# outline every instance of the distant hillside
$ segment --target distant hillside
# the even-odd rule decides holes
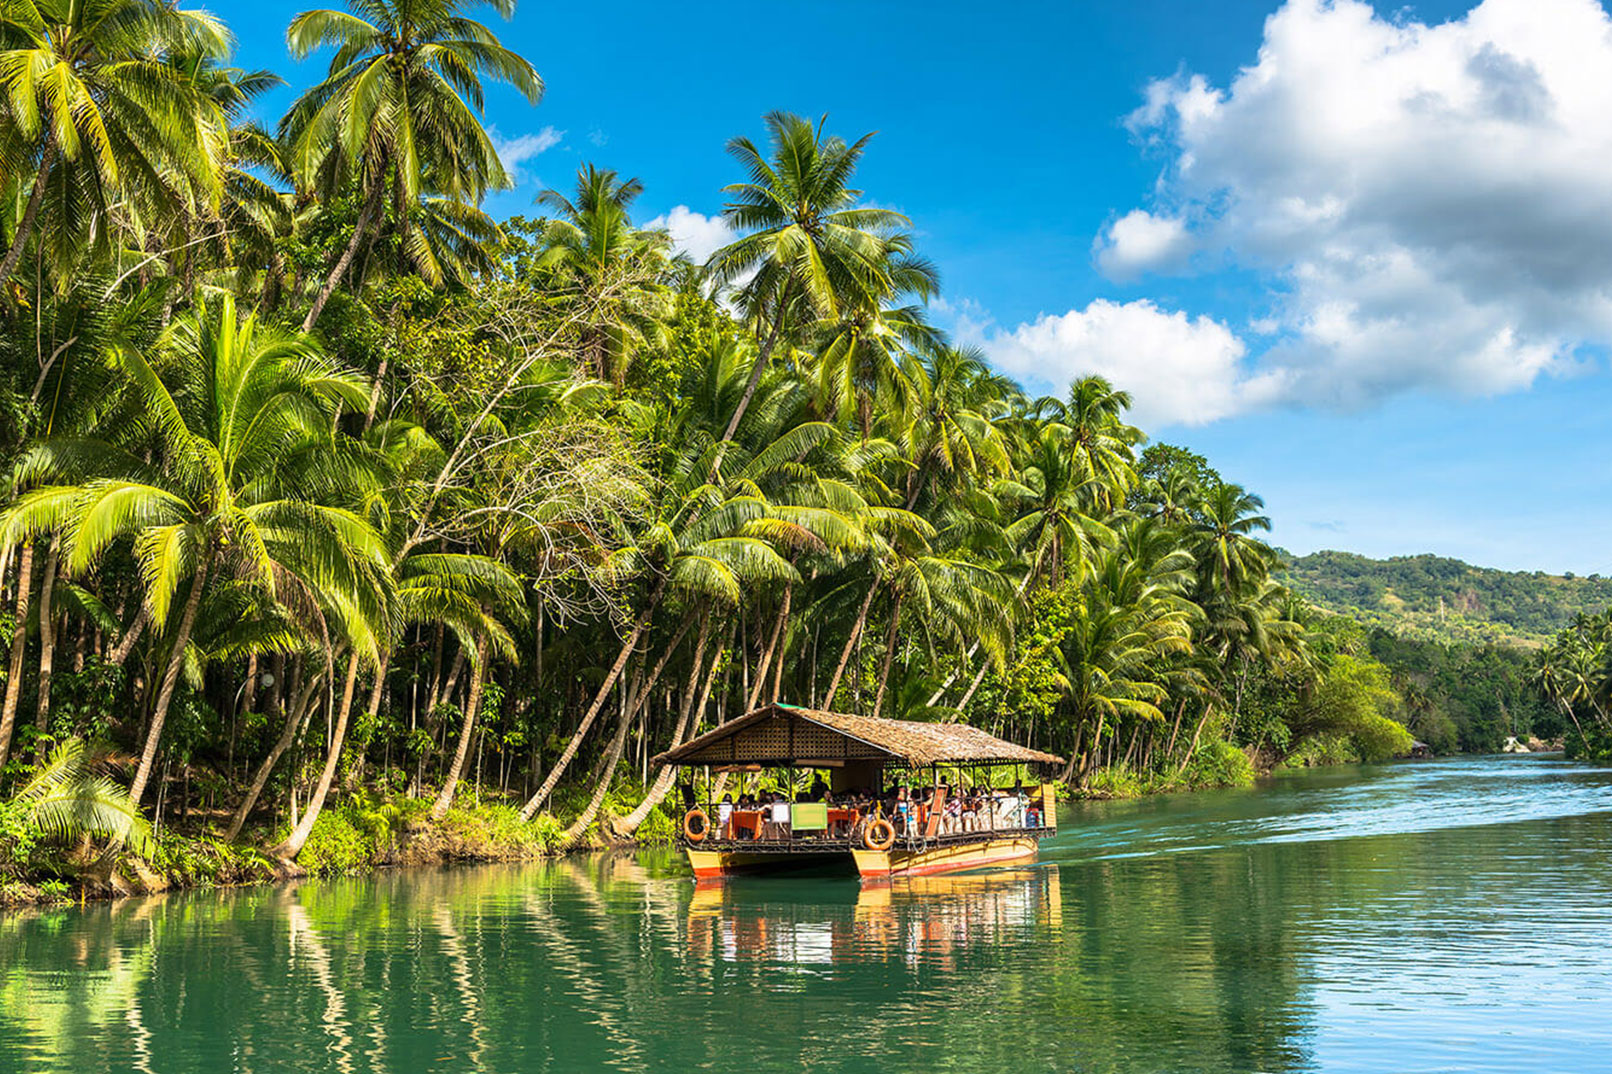
[[[1529,646],[1541,644],[1580,612],[1598,612],[1612,605],[1612,578],[1493,570],[1430,554],[1377,560],[1346,552],[1325,551],[1300,557],[1283,554],[1290,566],[1284,582],[1315,605],[1380,625],[1403,637],[1449,642],[1504,642]]]

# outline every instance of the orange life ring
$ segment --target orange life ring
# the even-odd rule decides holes
[[[882,851],[889,850],[895,842],[896,834],[894,827],[889,820],[881,818],[875,820],[866,827],[863,833],[863,840],[866,847],[871,850]]]
[[[698,808],[693,808],[686,814],[683,823],[682,830],[685,837],[689,842],[696,843],[701,842],[706,839],[710,832],[711,826],[709,818],[705,812]]]

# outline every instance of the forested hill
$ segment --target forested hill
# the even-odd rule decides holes
[[[1378,560],[1347,552],[1325,551],[1306,556],[1283,555],[1289,566],[1285,581],[1292,589],[1320,607],[1383,626],[1401,636],[1450,642],[1507,642],[1532,646],[1545,641],[1580,612],[1600,612],[1612,604],[1612,580],[1598,576],[1551,575],[1541,572],[1512,572],[1473,566],[1461,561],[1428,554]]]

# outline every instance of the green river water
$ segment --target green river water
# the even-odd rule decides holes
[[[1479,758],[1314,772],[1271,781],[1256,789],[1069,807],[1036,866],[863,889],[855,879],[750,879],[697,890],[678,854],[602,855],[528,866],[425,871],[27,912],[0,919],[0,1074],[41,1072],[714,1071],[1022,1072],[1031,1071],[1612,1071],[1612,772],[1535,758]]]

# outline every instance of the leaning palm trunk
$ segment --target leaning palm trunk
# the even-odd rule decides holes
[[[445,777],[443,786],[430,811],[430,818],[435,821],[442,821],[451,806],[467,757],[484,685],[489,646],[487,636],[478,637],[475,665],[472,672],[464,718],[454,758]]]
[[[596,817],[611,785],[624,748],[628,730],[632,721],[630,712],[624,712],[618,724],[603,765],[603,770],[588,805],[576,820],[563,834],[560,841],[561,849],[570,849],[576,845]]]
[[[307,840],[318,818],[333,780],[343,747],[351,710],[360,658],[356,650],[351,654],[337,720],[331,734],[325,765],[301,820],[287,837],[269,852],[285,863],[294,860]]]
[[[886,650],[882,661],[875,698],[872,708],[872,716],[882,716],[882,703],[885,696],[888,679],[898,641],[898,631],[904,595],[904,591],[898,591],[895,598]]]
[[[524,805],[520,814],[522,821],[529,821],[547,799],[575,756],[585,736],[602,709],[611,689],[648,626],[664,586],[664,581],[656,584],[648,605],[638,619],[573,736],[540,787]]]
[[[293,742],[311,708],[313,694],[320,682],[320,676],[316,673],[308,679],[289,707],[282,733],[258,768],[245,796],[233,816],[225,835],[225,841],[234,841],[257,803],[277,762]]]
[[[115,667],[122,667],[149,623],[149,608],[142,602],[130,627],[125,631],[108,658],[108,663]]]
[[[1212,705],[1206,704],[1204,713],[1197,723],[1192,738],[1174,778],[1176,781],[1181,778],[1195,753],[1202,732],[1213,710]]]
[[[687,735],[691,716],[696,711],[695,700],[699,689],[702,664],[708,637],[709,619],[707,615],[702,618],[689,676],[686,682],[678,718],[669,748],[675,748],[683,743]],[[617,834],[623,837],[631,836],[665,797],[673,785],[676,773],[675,766],[663,765],[658,771],[654,782],[642,802],[616,826]],[[709,692],[712,675],[706,675],[704,693]],[[699,699],[703,709],[704,694]],[[711,666],[714,673],[716,660]]]
[[[757,705],[761,695],[766,688],[768,673],[778,649],[780,639],[783,634],[789,612],[792,587],[786,586],[783,600],[766,648],[756,669],[753,685],[746,702],[746,711],[753,710]],[[783,660],[779,655],[779,667]]]
[[[379,206],[381,188],[377,185],[367,200],[354,229],[352,237],[321,287],[303,323],[301,331],[306,333],[311,331],[329,298],[350,266],[362,241],[368,232],[371,220]]]
[[[848,637],[828,687],[822,706],[824,710],[831,710],[841,681],[857,641],[865,626],[870,607],[879,587],[880,581],[876,578],[867,593],[862,604],[856,621]]]
[[[139,805],[154,765],[166,716],[183,666],[185,651],[191,635],[209,567],[209,559],[204,555],[197,564],[194,577],[172,645],[172,651],[153,712],[140,762],[130,788],[130,797],[135,805]]]
[[[27,241],[35,226],[43,201],[56,154],[55,138],[47,136],[33,187],[22,218],[19,223],[12,243],[0,265],[0,283],[9,280],[18,263]]]
[[[59,543],[53,539],[44,565],[38,614],[40,649],[35,727],[39,735],[36,745],[36,764],[44,764],[50,712],[50,695],[53,676],[55,641],[55,617],[53,611],[53,595],[59,557]]]
[[[27,636],[26,624],[31,593],[33,548],[29,541],[24,546],[19,562],[18,592],[10,655],[9,670],[3,707],[0,711],[0,769],[3,769],[8,756],[20,695]]]
[[[601,761],[594,792],[588,806],[562,837],[561,845],[567,849],[578,840],[595,818],[614,779],[627,733],[638,714],[644,707],[667,664],[694,621],[693,613],[687,615],[658,660],[641,685],[635,685],[621,715],[619,725],[611,747]]]

